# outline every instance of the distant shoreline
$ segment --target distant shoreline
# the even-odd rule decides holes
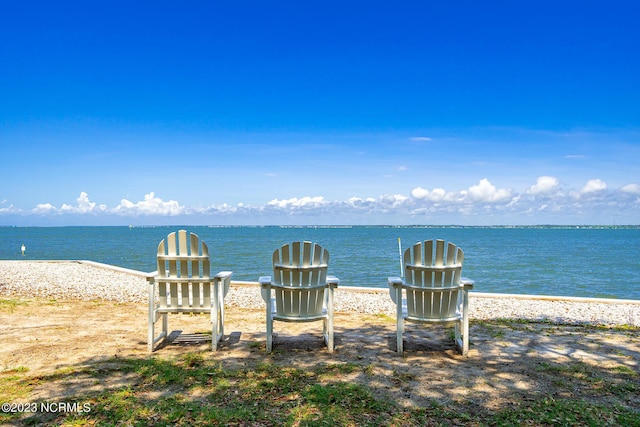
[[[47,225],[43,226],[33,225],[0,225],[0,228],[78,228],[89,227],[144,228],[164,228],[168,227],[173,228],[243,228],[320,228],[433,228],[437,229],[448,228],[463,228],[518,229],[640,229],[640,224],[633,225],[633,224],[608,225],[600,224],[556,224],[504,225],[464,225],[450,224],[446,225],[424,224],[402,225],[382,224],[378,225],[374,224],[329,224],[287,225],[270,224],[266,225],[223,225],[219,224],[185,225],[123,225]]]

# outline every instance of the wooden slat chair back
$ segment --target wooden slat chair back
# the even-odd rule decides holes
[[[434,322],[448,323],[453,321],[456,325],[456,342],[462,353],[466,355],[468,348],[468,292],[473,286],[473,281],[461,277],[464,258],[464,252],[453,243],[446,243],[442,240],[428,240],[423,242],[419,242],[404,251],[403,258],[404,280],[399,278],[389,278],[391,298],[397,306],[397,338],[398,352],[403,353],[403,341],[404,321],[429,323]],[[403,291],[407,297],[403,299]]]
[[[208,245],[194,233],[189,233],[183,229],[169,234],[158,246],[157,257],[157,270],[149,280],[150,284],[149,299],[149,351],[153,351],[154,344],[167,336],[167,315],[171,313],[210,313],[212,325],[212,350],[217,349],[217,345],[224,335],[224,299],[229,289],[232,272],[221,272],[212,278],[210,272],[210,259]],[[155,337],[154,325],[161,316],[163,325],[160,337]]]
[[[165,240],[161,241],[158,247],[156,281],[159,291],[159,307],[165,312],[209,312],[212,305],[210,270],[210,261],[208,248],[205,242],[199,242],[198,236],[192,233],[187,240],[187,233],[182,231],[177,234],[172,232]]]
[[[272,324],[274,320],[294,322],[307,322],[323,320],[323,334],[330,352],[333,351],[333,290],[339,283],[339,279],[327,275],[329,260],[329,252],[318,244],[306,241],[288,243],[273,252],[272,260],[273,276],[266,276],[260,277],[263,298],[267,304],[267,352],[272,350]]]
[[[278,316],[295,318],[302,317],[314,318],[322,315],[324,303],[325,287],[329,258],[329,252],[319,245],[308,242],[295,242],[285,245],[273,252],[273,270],[274,284],[283,286],[275,289],[276,312]]]
[[[442,322],[448,320],[453,321],[457,319],[458,303],[458,297],[460,290],[460,281],[464,254],[462,250],[452,243],[448,243],[445,257],[445,241],[437,240],[435,246],[435,255],[433,249],[433,243],[429,241],[416,244],[404,252],[405,283],[422,289],[405,289],[407,302],[407,312],[408,318],[413,318],[423,321],[431,319],[437,322]],[[429,292],[422,291],[427,288]]]

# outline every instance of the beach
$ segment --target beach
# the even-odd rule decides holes
[[[88,261],[0,261],[0,297],[5,298],[11,297],[44,298],[60,300],[101,300],[115,302],[147,303],[148,299],[148,284],[143,272],[125,269]],[[548,296],[494,294],[470,292],[470,320],[509,319],[525,319],[555,323],[640,326],[640,301],[630,300],[576,298]],[[334,309],[338,313],[385,314],[394,318],[395,308],[386,289],[339,287],[335,293]],[[250,309],[261,309],[265,307],[256,282],[233,282],[225,301],[230,310],[234,307]]]
[[[563,299],[540,296],[513,296],[472,293],[470,299],[470,349],[466,357],[459,354],[451,337],[451,326],[406,324],[403,356],[396,353],[395,309],[386,290],[340,287],[335,294],[335,352],[326,351],[319,322],[303,323],[277,322],[274,326],[274,352],[265,353],[265,306],[257,286],[242,282],[233,282],[225,301],[225,336],[216,353],[211,351],[209,316],[169,315],[169,337],[150,355],[147,350],[148,288],[145,273],[89,262],[61,261],[0,261],[0,331],[4,343],[0,350],[0,375],[14,376],[19,384],[31,384],[19,401],[94,401],[94,396],[143,388],[140,399],[183,395],[185,388],[157,379],[150,383],[124,366],[146,364],[174,367],[177,372],[185,371],[184,361],[197,358],[222,368],[227,376],[234,372],[257,372],[263,369],[301,369],[308,373],[347,370],[340,377],[341,383],[365,388],[383,401],[394,403],[400,411],[417,411],[437,405],[448,405],[482,417],[529,402],[541,402],[550,397],[572,401],[589,397],[594,405],[619,405],[637,419],[638,393],[621,392],[612,397],[607,388],[602,390],[591,383],[591,377],[617,385],[623,375],[627,386],[637,389],[640,338],[638,332],[640,302]],[[588,372],[587,380],[573,377],[573,372]],[[189,393],[207,389],[191,384],[186,389]],[[316,386],[331,388],[319,375]],[[230,395],[231,403],[244,401],[243,396]],[[101,419],[103,413],[91,411],[90,417]],[[189,395],[186,400],[200,399],[200,395]],[[36,420],[48,414],[34,414]]]

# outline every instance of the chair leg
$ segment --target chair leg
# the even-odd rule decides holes
[[[212,350],[216,352],[219,343],[224,339],[224,304],[223,299],[221,294],[222,290],[220,286],[216,286],[214,290],[215,294],[214,301],[214,309],[211,313],[212,327]]]
[[[212,344],[211,342],[212,351],[216,351],[217,349],[219,323],[218,325],[219,318],[219,314],[217,309],[213,309],[210,314],[212,327]]]
[[[468,352],[469,346],[469,325],[468,316],[466,312],[463,316],[462,327],[462,347],[461,351],[463,356],[466,356]]]
[[[323,327],[322,332],[323,340],[325,344],[328,348],[328,342],[329,338],[328,335],[327,320],[325,317],[323,320]]]
[[[219,281],[214,281],[213,285],[209,287],[209,292],[211,292],[213,301],[212,302],[212,306],[210,314],[211,327],[212,329],[211,344],[212,352],[217,350],[219,323],[219,291],[220,285]]]
[[[219,315],[220,315],[219,320],[219,329],[220,339],[223,340],[224,338],[224,323],[225,315],[224,304],[223,300],[219,300],[221,301]]]
[[[461,326],[462,330],[462,347],[461,352],[463,356],[467,356],[469,345],[469,303],[468,292],[463,292],[462,322]]]
[[[272,336],[273,330],[273,322],[271,310],[271,305],[267,303],[266,322],[266,352],[272,352],[273,342],[272,343],[273,338]]]
[[[327,342],[328,352],[331,353],[334,351],[334,328],[333,319],[334,309],[333,305],[334,301],[334,288],[331,284],[328,289],[325,290],[325,295],[327,312],[327,316],[324,320],[324,326],[325,332],[327,336]]]
[[[403,342],[404,324],[404,320],[401,316],[401,318],[397,320],[397,353],[402,354],[403,354]]]
[[[397,338],[397,353],[403,354],[403,340],[404,326],[403,309],[402,290],[398,288],[397,292],[396,297],[397,304],[396,302]]]
[[[148,331],[148,342],[147,340],[148,348],[148,352],[151,353],[153,352],[154,348],[155,329],[154,316],[152,312],[152,310],[151,309],[149,314]]]
[[[149,353],[153,352],[154,348],[155,336],[155,323],[157,319],[156,317],[155,292],[155,284],[150,282],[148,289],[148,351]]]
[[[165,337],[169,336],[168,335],[168,315],[167,313],[163,313],[162,316],[162,335]]]
[[[323,333],[328,350],[328,352],[332,353],[334,349],[334,344],[333,323],[332,319],[333,318],[329,317],[323,320]]]
[[[164,313],[160,314],[161,319],[162,323],[162,330],[161,334],[157,338],[155,335],[155,324],[160,318],[156,318],[157,314],[155,310],[151,309],[149,315],[148,343],[148,349],[149,353],[153,352],[156,343],[167,337],[168,333],[168,314]]]

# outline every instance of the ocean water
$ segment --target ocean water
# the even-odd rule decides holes
[[[213,271],[232,270],[234,280],[257,281],[259,276],[271,274],[271,253],[282,244],[298,240],[315,241],[330,250],[329,273],[339,277],[343,286],[387,287],[387,277],[400,275],[399,237],[403,249],[418,241],[432,239],[443,239],[459,245],[465,252],[463,275],[477,281],[474,291],[486,292],[633,299],[640,300],[640,227],[391,227],[376,226],[332,227],[215,227],[186,226],[182,227],[0,227],[0,260],[90,260],[147,272],[155,270],[155,255],[158,243],[172,231],[184,229],[197,233],[210,247]],[[21,254],[21,244],[26,246],[25,255]]]

